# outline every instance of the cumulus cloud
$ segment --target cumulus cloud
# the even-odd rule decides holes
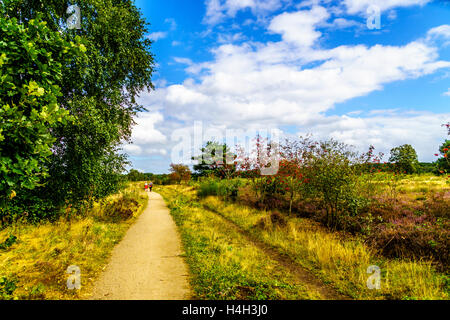
[[[155,128],[155,124],[163,121],[164,119],[163,115],[158,112],[143,112],[138,114],[136,121],[136,125],[134,126],[131,138],[133,144],[128,144],[123,147],[124,151],[131,155],[135,155],[164,154],[167,152],[163,147],[167,141],[167,137],[162,132]],[[160,149],[154,147],[161,144],[161,148]]]
[[[195,81],[188,81],[180,85],[169,86],[161,96],[160,104],[165,106],[166,110],[181,120],[207,119],[211,121],[218,120],[227,124],[240,122],[257,121],[263,123],[272,121],[281,124],[305,124],[315,115],[329,110],[339,103],[382,89],[385,84],[395,81],[415,78],[432,73],[441,68],[450,67],[450,62],[439,61],[436,49],[420,41],[414,41],[403,46],[388,46],[376,45],[369,47],[364,45],[342,46],[326,50],[312,47],[322,34],[314,29],[315,25],[326,20],[327,15],[324,8],[316,7],[309,10],[302,10],[296,13],[282,14],[272,20],[269,29],[281,35],[281,41],[264,43],[244,43],[240,45],[229,44],[221,45],[213,51],[215,60],[202,64],[201,68],[207,70]],[[309,18],[301,21],[303,34],[298,36],[298,17],[307,17],[309,13]],[[318,65],[308,68],[303,65],[312,62]]]
[[[368,117],[333,116],[328,119],[323,119],[310,127],[310,131],[301,131],[297,134],[304,135],[309,132],[313,132],[320,138],[325,139],[331,137],[354,146],[359,150],[366,150],[369,145],[374,145],[379,152],[383,152],[388,156],[390,150],[394,147],[405,144],[411,144],[415,149],[419,151],[419,160],[424,161],[431,161],[435,160],[433,156],[445,133],[441,126],[443,119],[450,119],[450,113],[439,115],[427,112],[413,112],[400,114],[392,110],[382,110],[375,115]]]
[[[450,67],[450,62],[439,60],[438,50],[432,42],[419,39],[401,46],[377,45],[343,45],[327,49],[320,45],[322,34],[318,29],[326,24],[331,16],[324,7],[314,5],[311,9],[279,14],[270,21],[267,30],[279,36],[279,41],[231,43],[221,44],[212,51],[214,58],[210,61],[197,63],[185,58],[174,58],[179,63],[186,64],[188,70],[195,75],[195,79],[187,79],[182,83],[160,88],[145,98],[145,104],[153,110],[163,110],[172,118],[164,123],[164,127],[191,126],[194,121],[201,120],[206,124],[230,128],[239,128],[293,125],[305,133],[312,132],[324,137],[333,137],[361,148],[373,144],[386,150],[403,143],[414,144],[422,155],[432,154],[433,141],[442,136],[440,124],[443,118],[450,118],[450,114],[435,115],[428,113],[398,115],[395,110],[369,114],[364,117],[359,112],[342,116],[325,116],[326,112],[332,110],[338,104],[382,89],[386,84],[402,80],[417,78]],[[155,128],[154,124],[163,120],[159,111],[142,124],[151,131],[156,131],[152,138],[138,125],[133,135],[137,145],[145,152],[145,146],[155,148],[149,140],[154,138],[156,144],[164,141],[169,132],[164,135]],[[445,34],[446,28],[430,30],[429,34]],[[210,1],[222,6],[221,1]],[[401,2],[387,1],[392,4]]]
[[[319,6],[315,6],[310,10],[302,10],[292,13],[284,13],[277,16],[272,20],[268,28],[272,32],[282,35],[283,40],[288,43],[293,43],[299,46],[312,46],[317,39],[322,35],[315,27],[318,23],[326,21],[330,16],[325,8]]]
[[[141,155],[142,153],[142,148],[138,145],[130,144],[123,146],[123,150],[127,153],[134,156]]]

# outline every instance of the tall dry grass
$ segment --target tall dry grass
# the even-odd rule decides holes
[[[144,209],[147,203],[147,196],[138,184],[131,184],[125,190],[98,203],[90,210],[81,215],[72,214],[70,219],[62,218],[54,223],[47,222],[36,225],[22,223],[13,225],[0,232],[0,243],[10,235],[17,236],[17,242],[6,250],[0,250],[0,278],[4,277],[9,281],[15,282],[16,288],[11,296],[2,298],[21,299],[80,299],[89,296],[94,280],[100,273],[107,262],[112,249],[122,238],[129,227]],[[65,270],[72,265],[77,265],[81,270],[81,290],[68,290],[66,282],[68,277]],[[133,202],[131,216],[126,205]]]
[[[309,220],[295,217],[285,217],[287,224],[283,227],[276,225],[268,226],[271,220],[267,218],[268,212],[234,204],[225,203],[216,197],[208,197],[201,203],[217,211],[222,215],[267,244],[288,255],[301,265],[308,268],[319,276],[326,282],[331,282],[340,291],[357,299],[448,299],[449,295],[445,288],[445,275],[438,274],[429,262],[419,261],[391,260],[380,257],[377,252],[369,248],[358,238],[331,232],[318,224]],[[368,290],[367,283],[369,275],[366,270],[372,265],[378,265],[381,269],[381,290]],[[266,222],[264,228],[258,228],[259,223],[264,218]]]

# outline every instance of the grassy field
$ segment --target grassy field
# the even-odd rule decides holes
[[[339,293],[351,299],[449,299],[447,275],[436,272],[430,262],[383,258],[374,250],[365,245],[361,238],[337,232],[332,232],[315,222],[308,219],[284,215],[273,220],[270,213],[233,203],[227,203],[214,196],[198,199],[196,187],[178,186],[170,186],[157,188],[169,204],[173,215],[181,231],[189,265],[193,275],[193,286],[199,298],[214,299],[222,298],[227,299],[241,298],[252,299],[276,298],[281,299],[319,299],[325,297],[318,295],[308,295],[303,286],[291,287],[289,277],[295,274],[292,269],[284,270],[280,274],[269,270],[283,270],[273,264],[279,255],[288,257],[290,262],[298,267],[307,269],[324,283],[330,285]],[[381,268],[381,290],[367,289],[368,272],[366,268],[374,264]],[[432,186],[424,186],[424,178],[411,177],[418,185],[403,181],[397,188],[406,188],[421,192],[422,188],[441,188],[442,180],[434,181]],[[259,242],[272,249],[261,252],[254,247],[254,242]],[[241,287],[247,287],[247,295],[242,295]],[[283,284],[282,288],[274,286],[274,282]],[[405,190],[410,194],[412,190]]]
[[[127,230],[147,205],[147,196],[137,184],[132,184],[119,194],[112,196],[100,203],[96,203],[93,208],[81,216],[74,216],[69,219],[62,218],[55,223],[42,223],[38,225],[16,224],[0,231],[0,244],[12,236],[17,237],[16,242],[6,248],[0,249],[0,299],[82,299],[89,296],[94,281],[106,265],[111,252],[114,247],[122,238]],[[81,270],[81,290],[67,290],[67,280],[70,275],[65,272],[70,265],[77,265]]]
[[[181,234],[187,262],[191,273],[191,283],[196,299],[262,299],[449,299],[448,274],[438,272],[429,260],[388,259],[364,242],[364,237],[339,231],[331,231],[318,222],[308,218],[262,210],[238,203],[226,201],[217,196],[198,197],[198,185],[192,182],[190,186],[156,186],[155,191],[161,193],[168,205]],[[0,231],[0,299],[83,299],[89,296],[94,282],[107,263],[112,250],[145,207],[147,203],[147,196],[136,182],[122,192],[96,204],[84,214],[61,219],[54,223],[42,223],[38,225],[18,223]],[[449,186],[445,179],[431,176],[409,176],[397,182],[395,186],[397,197],[415,202],[426,201],[437,192],[445,194]],[[81,268],[81,290],[68,290],[66,282],[68,277],[66,270],[71,264]],[[381,271],[381,290],[367,289],[367,267],[377,265]],[[393,188],[380,180],[380,189]]]
[[[191,199],[195,196],[195,192],[190,189],[171,187],[155,188],[161,193],[167,202],[177,225],[180,230],[190,269],[193,276],[193,288],[197,299],[321,299],[320,293],[314,291],[306,286],[296,282],[295,275],[281,265],[255,244],[251,242],[234,228],[224,222],[222,218],[213,213],[203,209],[198,203],[192,203]]]

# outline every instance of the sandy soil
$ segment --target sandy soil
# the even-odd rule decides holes
[[[98,300],[181,300],[191,298],[191,293],[188,278],[188,267],[181,256],[182,252],[180,240],[175,224],[170,215],[169,210],[161,196],[152,191],[149,195],[149,204],[146,209],[128,231],[124,238],[114,249],[109,263],[95,285],[91,299]]]

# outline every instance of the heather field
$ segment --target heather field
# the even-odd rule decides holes
[[[235,181],[219,181],[207,179],[189,186],[168,186],[156,188],[166,200],[181,232],[187,260],[193,275],[192,284],[199,298],[214,299],[378,299],[449,299],[448,254],[448,212],[444,209],[450,205],[450,187],[445,178],[410,176],[399,181],[399,198],[393,202],[387,195],[379,194],[360,218],[345,223],[359,226],[351,228],[343,226],[332,230],[326,227],[320,215],[306,204],[296,199],[292,213],[283,210],[283,205],[274,210],[258,208],[248,198],[249,188],[245,181],[240,183],[236,199],[223,198],[222,188]],[[367,268],[372,265],[378,265],[381,271],[380,290],[370,290],[367,285],[368,277]],[[296,273],[308,272],[315,276],[303,280],[303,288],[294,286]],[[305,296],[305,287],[309,295]],[[380,190],[388,191],[383,186]]]

